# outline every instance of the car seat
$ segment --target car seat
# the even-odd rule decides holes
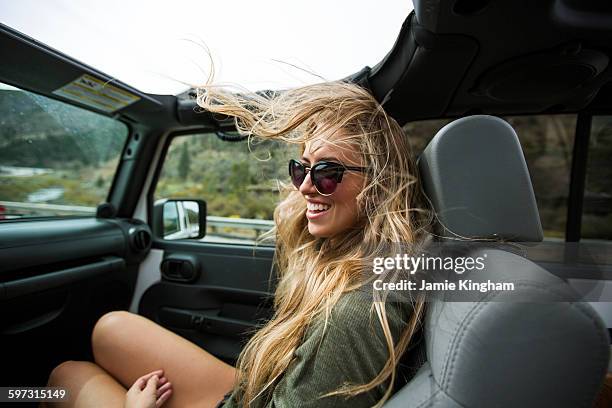
[[[486,275],[481,278],[512,281],[522,286],[526,301],[514,301],[503,291],[484,294],[476,300],[448,302],[440,299],[427,303],[423,331],[426,361],[406,385],[400,388],[385,404],[385,408],[442,407],[490,408],[543,407],[591,407],[602,384],[608,365],[610,350],[610,341],[607,329],[601,319],[589,305],[571,298],[572,291],[564,281],[516,253],[498,248],[484,248],[488,255]],[[543,234],[530,177],[517,135],[508,123],[499,118],[486,115],[463,117],[447,125],[438,132],[423,152],[418,163],[424,190],[437,216],[437,233],[444,238],[493,238],[498,241],[522,243],[541,241]]]

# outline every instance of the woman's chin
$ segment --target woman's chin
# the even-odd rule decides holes
[[[319,225],[316,225],[309,221],[308,224],[308,229],[310,234],[318,238],[325,238],[330,236],[328,229],[323,226]]]

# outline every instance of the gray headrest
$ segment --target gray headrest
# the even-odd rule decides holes
[[[543,234],[536,202],[528,170],[517,135],[511,126],[500,118],[486,115],[475,115],[456,120],[442,128],[431,141],[419,158],[419,167],[425,191],[432,204],[442,228],[441,234],[448,237],[492,238],[497,237],[507,241],[538,242],[542,240]]]

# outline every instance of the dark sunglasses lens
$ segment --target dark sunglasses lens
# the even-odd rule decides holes
[[[337,187],[338,183],[338,176],[339,170],[336,168],[332,168],[322,167],[320,168],[316,168],[312,170],[313,177],[313,181],[318,190],[322,194],[330,194],[334,192]]]
[[[293,184],[298,188],[300,187],[304,180],[305,176],[305,169],[303,165],[295,160],[291,160],[289,164],[289,173]]]

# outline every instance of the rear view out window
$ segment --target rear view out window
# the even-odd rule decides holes
[[[128,131],[124,123],[64,103],[0,83],[0,220],[45,216],[80,215],[94,215],[96,205],[106,200]]]
[[[589,239],[612,240],[612,116],[594,116],[592,121],[587,162],[586,184],[584,194],[581,237]]]
[[[552,240],[564,239],[565,235],[573,145],[576,123],[576,115],[534,115],[526,116],[503,117],[515,130],[519,138],[530,173],[545,237]],[[446,119],[415,122],[404,125],[404,130],[410,139],[415,155],[419,155],[438,131],[453,120]]]
[[[516,131],[521,143],[532,181],[544,233],[544,237],[564,239],[565,235],[573,148],[576,123],[576,115],[537,115],[505,118]]]

